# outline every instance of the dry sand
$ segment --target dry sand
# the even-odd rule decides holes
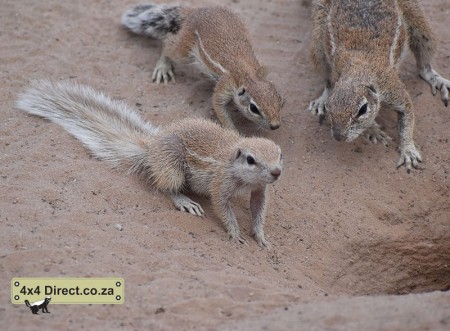
[[[106,165],[89,156],[88,152],[59,126],[14,110],[15,97],[35,78],[70,79],[93,86],[138,107],[145,119],[159,124],[188,116],[211,117],[211,83],[191,65],[176,66],[177,84],[153,85],[149,79],[161,49],[160,42],[132,35],[120,27],[120,16],[134,1],[3,0],[0,12],[1,124],[0,275],[0,318],[2,330],[256,330],[450,330],[450,292],[450,268],[450,112],[417,75],[413,56],[408,53],[400,72],[416,108],[415,140],[424,156],[423,170],[408,173],[403,169],[395,170],[397,138],[388,149],[361,139],[349,144],[333,141],[328,125],[319,126],[316,119],[305,111],[309,102],[320,94],[324,84],[312,67],[309,54],[311,37],[310,1],[212,0],[207,4],[223,4],[241,14],[251,33],[258,57],[268,66],[271,78],[286,98],[281,129],[263,134],[281,144],[286,162],[281,180],[270,188],[271,197],[265,229],[274,250],[261,250],[253,239],[248,247],[229,242],[219,220],[213,214],[207,199],[199,199],[207,213],[202,219],[176,211],[171,202],[138,179],[109,170]],[[123,277],[127,286],[124,305],[49,305],[51,313],[33,317],[27,308],[10,304],[10,280],[14,277]],[[450,2],[446,0],[423,1],[423,6],[439,41],[434,66],[443,76],[450,77]],[[245,234],[249,232],[249,201],[234,201],[234,209]],[[396,137],[396,115],[388,110],[379,116],[389,135]],[[123,226],[122,232],[115,229],[116,223]],[[189,1],[194,6],[207,2]]]

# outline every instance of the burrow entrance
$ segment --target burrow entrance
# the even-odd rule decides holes
[[[341,267],[332,281],[332,287],[348,290],[358,295],[377,294],[402,294],[424,292],[439,290],[445,291],[450,289],[450,205],[425,215],[416,215],[411,227],[400,237],[370,238],[349,244],[341,255]]]

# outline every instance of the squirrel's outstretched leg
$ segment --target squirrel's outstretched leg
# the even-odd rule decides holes
[[[417,149],[414,143],[413,138],[414,119],[414,115],[412,109],[412,104],[410,100],[408,102],[402,105],[397,109],[398,113],[398,122],[400,142],[399,149],[400,154],[400,158],[397,164],[397,168],[404,165],[409,173],[413,166],[415,169],[419,168],[419,163],[423,161],[420,153]]]
[[[239,242],[243,244],[248,244],[247,240],[241,236],[239,226],[235,215],[232,209],[231,210],[230,200],[234,193],[236,189],[233,184],[227,183],[223,181],[223,177],[219,174],[212,184],[211,199],[212,206],[217,215],[219,215],[223,225],[231,239]]]
[[[259,245],[262,247],[269,249],[271,248],[271,244],[265,239],[263,226],[264,226],[265,217],[268,191],[266,186],[251,192],[250,205],[251,212],[252,218],[252,228],[250,234],[255,237]]]
[[[422,162],[422,157],[415,145],[413,137],[414,125],[414,117],[412,101],[404,85],[398,77],[396,73],[392,71],[392,74],[388,77],[393,83],[396,79],[396,82],[391,84],[391,91],[385,96],[383,101],[392,107],[398,114],[399,146],[400,158],[397,164],[397,167],[404,165],[409,173],[413,166],[415,168],[419,168],[419,163]]]
[[[431,62],[435,53],[436,43],[434,35],[425,17],[417,0],[400,0],[399,3],[403,11],[406,23],[408,27],[409,43],[410,48],[415,57],[418,70],[421,78],[428,82],[431,86],[433,95],[440,91],[442,101],[444,102],[445,106],[448,106],[449,98],[450,80],[446,79],[438,74],[432,67]]]
[[[223,127],[231,129],[236,130],[236,128],[226,108],[229,103],[233,100],[233,95],[229,92],[233,90],[230,85],[230,78],[227,74],[223,74],[220,78],[216,84],[213,96],[213,105],[214,111],[219,121]]]
[[[327,31],[326,27],[329,8],[329,1],[325,0],[314,2],[313,19],[314,25],[312,47],[312,58],[316,68],[321,72],[325,80],[326,84],[325,88],[321,96],[309,104],[308,111],[319,117],[320,124],[325,119],[326,111],[326,102],[331,92],[331,70],[329,62],[326,56],[324,41],[326,39],[324,36]]]

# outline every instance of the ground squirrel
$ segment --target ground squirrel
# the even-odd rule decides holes
[[[364,132],[372,142],[380,141],[386,145],[389,138],[379,127],[375,120],[382,102],[398,111],[399,144],[400,158],[396,167],[405,166],[409,172],[412,167],[417,168],[422,159],[413,140],[414,118],[412,101],[404,85],[399,78],[397,69],[404,48],[408,44],[415,57],[420,76],[431,85],[433,95],[439,88],[444,105],[448,106],[448,90],[450,82],[433,70],[431,63],[435,50],[435,39],[417,0],[350,0],[314,0],[313,5],[313,16],[314,24],[312,53],[314,62],[324,75],[326,86],[321,96],[309,104],[309,110],[322,118],[328,113],[334,138],[339,141],[351,141]]]
[[[134,33],[146,35],[158,39],[165,39],[162,54],[153,73],[153,81],[167,83],[170,79],[174,81],[173,62],[183,60],[193,61],[199,68],[216,82],[213,98],[213,108],[218,119],[224,127],[235,129],[228,107],[234,105],[243,116],[263,128],[277,129],[280,125],[280,112],[284,101],[273,84],[266,77],[267,73],[256,57],[249,39],[249,34],[244,24],[236,14],[224,7],[192,8],[182,7],[177,5],[155,4],[143,4],[126,11],[122,18],[122,24]]]
[[[230,199],[239,192],[251,191],[250,206],[252,221],[251,233],[262,247],[271,247],[265,238],[263,229],[268,193],[267,186],[278,179],[282,170],[281,148],[270,140],[263,138],[244,138],[235,131],[223,128],[213,122],[202,119],[188,119],[175,122],[165,127],[157,127],[143,120],[138,113],[121,101],[113,100],[104,94],[84,85],[79,85],[68,81],[56,83],[43,80],[35,82],[17,101],[17,108],[29,113],[46,118],[60,125],[84,144],[97,158],[108,161],[113,166],[127,169],[129,173],[139,174],[158,189],[171,197],[177,208],[199,216],[204,214],[202,207],[181,193],[184,189],[189,189],[198,194],[210,196],[215,213],[219,216],[230,237],[245,243],[245,239],[241,236],[236,218],[230,206]]]

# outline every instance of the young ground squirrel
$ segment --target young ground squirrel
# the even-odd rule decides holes
[[[164,39],[164,47],[160,58],[153,73],[153,81],[167,83],[170,79],[174,81],[173,66],[173,61],[187,60],[192,61],[204,72],[217,82],[213,96],[213,108],[218,119],[224,127],[236,129],[227,108],[233,104],[244,117],[264,128],[277,129],[280,125],[280,112],[283,104],[283,100],[272,83],[266,79],[267,73],[265,67],[260,64],[255,55],[249,39],[249,34],[244,24],[238,16],[228,9],[220,7],[200,8],[188,8],[175,5],[155,4],[147,4],[137,6],[127,11],[122,18],[122,24],[134,33],[146,35],[158,39]]]
[[[18,98],[17,108],[29,113],[46,118],[60,125],[84,144],[97,158],[108,161],[113,166],[127,169],[129,173],[139,174],[158,189],[171,197],[177,208],[199,216],[204,214],[202,207],[181,193],[183,189],[190,189],[196,193],[211,197],[213,209],[220,218],[230,237],[244,243],[245,239],[241,236],[236,218],[230,206],[230,199],[239,192],[251,191],[250,206],[252,221],[251,233],[261,246],[269,248],[270,244],[265,238],[263,229],[268,193],[267,186],[278,179],[282,170],[282,164],[280,147],[270,140],[262,138],[243,138],[235,131],[222,128],[213,122],[201,119],[189,119],[179,121],[165,127],[157,127],[143,120],[138,113],[121,101],[112,100],[107,96],[89,87],[68,82],[52,83],[48,81],[38,81]]]
[[[382,102],[388,105],[398,112],[399,144],[400,158],[396,167],[404,165],[409,172],[412,167],[417,168],[422,159],[413,140],[414,118],[412,101],[404,85],[399,78],[397,70],[404,47],[408,44],[415,57],[420,76],[431,85],[433,95],[439,88],[444,105],[448,106],[448,92],[450,81],[443,78],[432,69],[431,61],[435,51],[435,39],[417,0],[373,0],[369,1],[359,0],[314,0],[313,5],[314,30],[313,35],[313,59],[317,67],[323,72],[326,82],[326,86],[321,96],[309,105],[309,110],[323,119],[326,112],[329,116],[334,138],[339,141],[351,141],[364,132],[374,144],[378,141],[386,144],[389,138],[379,127],[375,120]]]

